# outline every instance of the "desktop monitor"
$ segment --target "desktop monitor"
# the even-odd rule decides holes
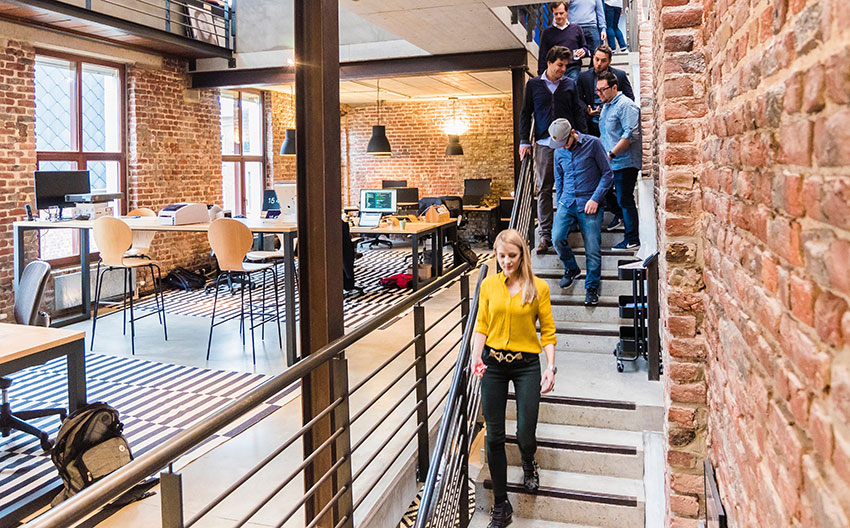
[[[466,205],[479,205],[484,197],[490,193],[491,185],[491,178],[483,178],[481,179],[468,179],[464,181],[464,190],[463,203]]]
[[[364,188],[360,195],[360,213],[367,213],[395,214],[397,209],[397,193],[395,189],[368,190]]]
[[[278,203],[278,207],[281,211],[280,217],[288,222],[297,222],[297,188],[296,183],[292,182],[286,183],[277,183],[273,185],[276,195]]]
[[[382,188],[385,189],[404,187],[407,187],[407,180],[382,180]]]
[[[36,209],[47,209],[51,207],[74,207],[75,203],[65,201],[65,196],[69,194],[84,194],[90,192],[89,171],[85,170],[78,171],[34,171]]]
[[[272,189],[265,189],[264,192],[262,211],[280,210],[280,206],[276,192]]]

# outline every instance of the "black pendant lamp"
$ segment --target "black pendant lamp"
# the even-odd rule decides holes
[[[296,156],[296,129],[292,128],[287,128],[285,131],[285,137],[280,150],[280,155],[285,156]],[[293,117],[295,112],[294,105],[294,87],[291,90],[291,101]]]
[[[456,134],[448,134],[449,142],[444,153],[448,156],[455,156],[464,154],[462,146],[459,140],[459,135],[455,135],[459,133],[459,127],[457,126],[456,111],[456,107],[457,97],[451,97],[452,105],[452,120],[450,126]]]
[[[366,152],[368,154],[378,156],[391,156],[391,148],[388,140],[386,136],[385,126],[380,125],[380,92],[379,79],[377,82],[377,103],[378,125],[372,126],[372,135],[369,141]]]

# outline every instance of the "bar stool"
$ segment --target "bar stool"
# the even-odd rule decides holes
[[[282,340],[279,315],[279,302],[277,272],[275,266],[271,263],[243,262],[253,244],[253,236],[250,230],[240,221],[228,218],[220,218],[211,223],[208,232],[208,240],[217,260],[220,271],[213,285],[215,292],[214,304],[211,322],[206,359],[209,360],[214,327],[227,321],[215,322],[215,316],[220,282],[232,278],[242,278],[241,297],[240,325],[244,347],[245,341],[245,291],[247,287],[253,362],[256,364],[256,354],[254,332],[255,326],[262,326],[270,320],[265,312],[265,287],[262,293],[262,310],[260,314],[261,321],[255,324],[254,317],[252,273],[263,272],[263,284],[266,278],[265,272],[271,270],[274,282],[275,302],[275,312],[274,317],[276,321],[280,346],[282,347]]]
[[[94,309],[90,350],[93,349],[94,340],[100,302],[103,286],[103,279],[108,271],[120,269],[124,271],[124,279],[122,301],[124,305],[125,321],[124,331],[126,335],[126,307],[129,302],[131,337],[131,353],[135,354],[135,321],[154,314],[148,314],[135,318],[133,308],[133,297],[132,270],[145,267],[149,269],[154,288],[154,293],[160,322],[163,327],[165,341],[167,338],[167,330],[164,306],[164,300],[161,289],[161,271],[158,265],[147,257],[125,256],[133,241],[133,234],[129,226],[119,218],[111,217],[103,217],[96,220],[94,224],[94,236],[100,255],[97,268]],[[154,277],[154,267],[158,273]]]
[[[245,259],[252,262],[271,262],[275,267],[289,257],[284,250],[284,242],[282,234],[276,234],[280,244],[280,248],[273,250],[264,250],[250,251],[246,254]],[[293,250],[297,252],[297,237],[294,240]],[[298,272],[296,266],[294,278],[297,282],[298,279]]]
[[[130,249],[125,253],[125,257],[141,257],[150,258],[150,249],[152,241],[156,233],[153,231],[132,231],[132,244]],[[127,214],[128,217],[157,217],[156,212],[149,208],[136,208]]]

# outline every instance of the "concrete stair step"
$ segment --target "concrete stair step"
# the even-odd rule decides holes
[[[597,321],[614,322],[626,325],[632,325],[632,319],[623,319],[619,318],[619,309],[616,305],[616,300],[612,307],[610,299],[605,304],[601,304],[594,306],[586,306],[583,304],[584,296],[574,296],[569,298],[569,302],[552,306],[553,317],[556,323],[563,322],[593,322]]]
[[[512,522],[509,528],[599,528],[599,527],[587,525],[581,525],[570,523],[564,523],[549,521],[544,521],[537,519],[532,519],[519,517],[515,514],[512,518]],[[477,511],[470,521],[469,528],[486,528],[489,523],[489,512]]]
[[[540,470],[540,488],[536,494],[528,494],[522,486],[522,468],[509,465],[507,473],[509,499],[517,517],[544,521],[588,524],[605,528],[615,528],[643,526],[645,504],[642,480],[548,470]],[[476,510],[487,513],[492,505],[492,494],[488,468],[484,466],[476,481]]]
[[[564,272],[563,269],[553,270],[534,271],[536,275],[547,283],[550,289],[550,295],[580,295],[583,300],[585,294],[584,281],[586,274],[584,268],[581,274],[569,288],[564,289],[560,288],[560,281]],[[604,296],[615,297],[621,295],[631,295],[633,288],[631,280],[618,280],[616,271],[602,271],[599,292],[600,296]]]
[[[559,270],[563,270],[563,265],[554,250],[550,250],[545,255],[538,255],[534,251],[532,257],[532,265],[534,270],[540,271],[550,269]],[[614,254],[602,254],[602,267],[603,271],[616,271],[618,266],[618,262],[622,260],[636,260],[631,253],[626,255]],[[586,261],[585,254],[582,250],[581,254],[575,254],[577,263],[582,269],[586,269]]]
[[[613,231],[602,231],[601,236],[601,244],[603,248],[610,248],[624,240],[624,230],[620,228]],[[569,245],[573,248],[584,247],[584,242],[580,232],[571,232],[568,237]]]
[[[541,469],[565,471],[639,479],[643,477],[643,434],[639,432],[545,423],[538,423],[536,459]],[[506,448],[509,465],[521,466],[521,459],[515,433],[517,429],[517,423],[509,419],[506,423],[507,439]]]
[[[579,350],[586,353],[607,354],[612,354],[619,339],[619,324],[579,321],[573,321],[565,322],[556,320],[556,334],[557,340],[556,351],[574,351]],[[592,311],[593,308],[586,308]]]

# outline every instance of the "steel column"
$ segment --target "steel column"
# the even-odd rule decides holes
[[[427,475],[429,467],[429,434],[427,397],[428,393],[426,356],[427,354],[425,338],[426,329],[425,318],[425,310],[423,305],[419,304],[414,307],[413,315],[414,331],[416,337],[415,348],[415,355],[417,362],[415,368],[416,379],[418,384],[416,388],[417,410],[417,423],[419,427],[417,435],[418,439],[417,466],[417,481],[424,481]]]
[[[520,174],[521,162],[519,156],[519,148],[521,139],[519,130],[520,116],[522,109],[524,99],[525,77],[527,66],[517,67],[511,69],[512,79],[512,100],[513,122],[513,145],[514,189],[516,189],[518,179]]]
[[[343,335],[342,282],[342,248],[340,142],[339,88],[339,28],[337,0],[295,0],[294,4],[297,154],[296,159],[299,240],[301,325],[300,329],[302,358],[307,357]],[[330,405],[334,391],[331,364],[326,362],[302,378],[302,419],[305,424]],[[305,503],[305,523],[311,523],[336,494],[337,479],[327,479]],[[304,470],[304,488],[309,489],[331,469],[335,462],[336,450],[324,450]],[[334,420],[328,415],[303,436],[304,457],[308,456],[332,435]],[[324,528],[334,526],[332,516],[327,515],[318,520],[316,526]]]

